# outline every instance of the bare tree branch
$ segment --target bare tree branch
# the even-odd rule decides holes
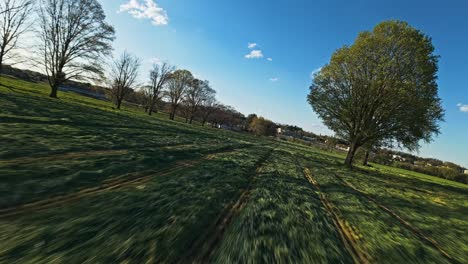
[[[177,109],[179,105],[183,99],[187,90],[191,84],[193,80],[193,75],[187,70],[177,70],[171,74],[168,81],[167,88],[165,95],[169,98],[171,106],[170,119],[174,120]]]
[[[41,4],[39,10],[39,30],[38,32],[41,43],[38,51],[42,58],[40,63],[48,77],[48,80],[51,87],[51,97],[57,97],[57,93],[58,87],[66,81],[72,79],[84,79],[88,77],[86,74],[103,75],[102,60],[104,56],[110,55],[114,38],[114,28],[105,22],[105,15],[101,5],[97,0],[41,0]]]
[[[132,92],[136,85],[136,80],[138,76],[138,72],[140,65],[140,60],[136,57],[126,52],[124,52],[118,59],[114,60],[111,70],[110,75],[111,84],[111,88],[113,99],[117,108],[120,109],[122,101]]]
[[[2,10],[0,14],[0,73],[1,73],[4,61],[11,58],[11,52],[18,48],[18,40],[28,28],[27,23],[31,16],[32,16],[33,0],[3,0],[0,4],[0,10]]]
[[[174,67],[170,65],[166,62],[161,63],[163,64],[154,64],[150,72],[150,84],[144,87],[144,91],[146,98],[146,110],[150,116],[153,112],[157,112],[157,102],[160,101],[163,96],[163,90],[169,79],[170,75],[174,70]]]

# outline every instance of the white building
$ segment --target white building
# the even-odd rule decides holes
[[[468,170],[466,170],[465,169],[464,174],[468,174]]]

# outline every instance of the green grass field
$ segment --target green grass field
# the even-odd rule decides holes
[[[141,110],[127,107],[120,111],[115,111],[110,103],[83,97],[73,93],[59,93],[59,99],[49,99],[47,85],[1,77],[0,84],[0,263],[468,263],[468,186],[434,177],[375,164],[370,168],[358,167],[351,171],[342,165],[342,155],[297,144],[168,120],[165,114],[145,115]]]

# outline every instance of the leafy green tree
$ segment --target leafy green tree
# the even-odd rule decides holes
[[[276,124],[273,122],[269,120],[262,117],[257,117],[259,118],[253,118],[249,126],[249,130],[253,132],[255,135],[260,136],[272,136],[276,135]]]
[[[250,114],[246,117],[245,124],[245,130],[249,131],[250,127],[250,125],[254,120],[258,118],[259,117],[255,114]]]
[[[404,147],[410,150],[418,149],[420,141],[430,142],[435,134],[439,133],[438,123],[443,120],[444,113],[438,93],[438,87],[436,82],[438,66],[438,56],[434,55],[434,48],[429,37],[405,22],[397,21],[387,21],[379,24],[373,30],[360,33],[354,44],[340,48],[333,54],[329,64],[325,66],[315,75],[308,97],[308,101],[314,110],[329,128],[335,132],[337,136],[349,141],[350,149],[345,161],[346,165],[351,166],[357,149],[370,142],[378,142],[385,146],[393,146]]]

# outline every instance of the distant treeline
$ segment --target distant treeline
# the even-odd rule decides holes
[[[279,133],[285,139],[289,138],[296,142],[319,146],[325,149],[331,149],[344,148],[348,145],[346,141],[334,137],[323,135],[318,135],[312,132],[304,131],[301,127],[283,124],[279,124],[267,119],[253,114],[246,116],[230,106],[225,105],[215,101],[208,105],[200,104],[199,109],[193,113],[193,117],[191,117],[192,112],[187,109],[190,106],[182,101],[176,112],[178,116],[184,118],[186,122],[190,122],[190,118],[203,125],[207,124],[213,127],[221,128],[236,131],[244,131],[260,136],[277,136]],[[465,169],[461,166],[453,163],[430,158],[422,158],[411,154],[385,149],[379,149],[372,152],[369,158],[369,161],[379,164],[397,167],[438,177],[459,182],[468,184],[468,174],[464,173]],[[112,102],[112,93],[111,89],[90,84],[73,81],[67,81],[64,86],[81,89],[81,94],[88,96],[91,94],[101,95],[108,100]],[[28,70],[18,69],[8,66],[4,66],[3,73],[9,75],[25,80],[33,82],[47,82],[47,76],[40,73]],[[143,108],[148,107],[147,96],[144,89],[132,90],[125,98],[125,104]],[[170,113],[171,109],[171,104],[163,98],[157,101],[153,111],[159,110],[166,113]],[[358,158],[363,159],[365,151],[361,151],[356,154]],[[101,98],[98,95],[92,97]]]

